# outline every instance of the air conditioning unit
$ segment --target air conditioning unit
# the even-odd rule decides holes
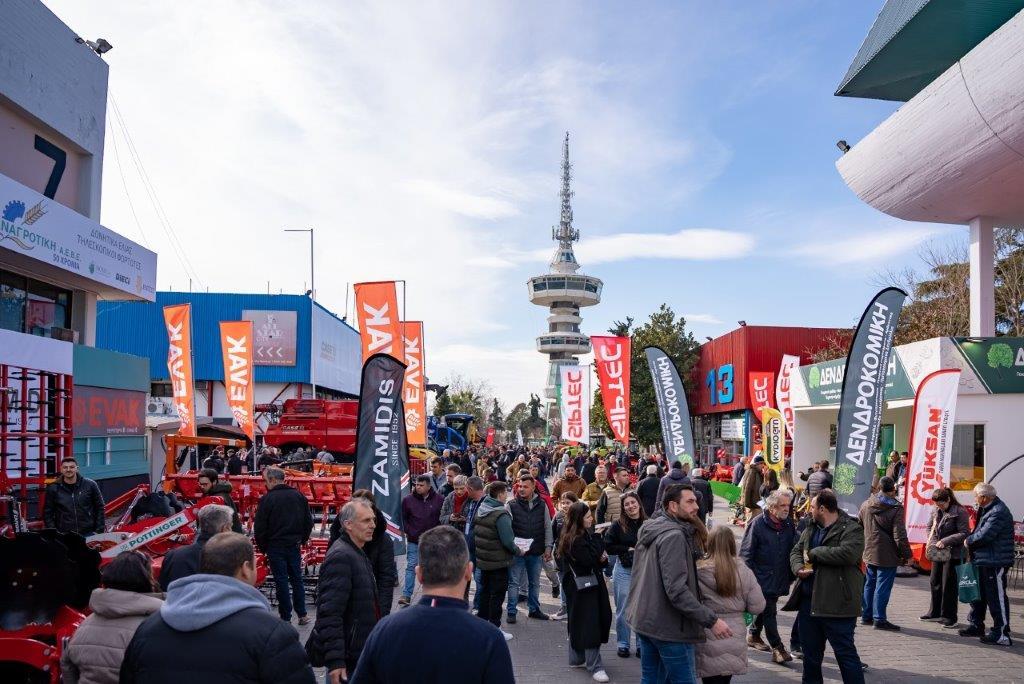
[[[152,415],[173,415],[175,411],[170,399],[160,397],[154,398],[150,397],[147,402],[147,414]]]

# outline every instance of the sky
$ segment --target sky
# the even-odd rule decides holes
[[[535,336],[547,330],[546,310],[528,303],[526,280],[547,271],[558,214],[561,141],[569,131],[579,260],[585,272],[604,280],[603,302],[584,311],[583,332],[597,335],[628,315],[641,322],[664,302],[684,316],[698,341],[730,331],[739,320],[762,325],[853,326],[876,289],[878,271],[920,265],[915,251],[925,242],[965,239],[964,229],[895,220],[865,205],[846,187],[835,168],[839,138],[854,144],[895,110],[897,104],[833,96],[883,1],[695,2],[290,2],[262,0],[92,2],[45,0],[77,34],[112,42],[102,209],[103,224],[159,253],[158,289],[248,292],[302,293],[310,286],[307,237],[283,229],[315,227],[317,301],[342,316],[351,305],[351,282],[404,279],[407,319],[426,322],[426,373],[434,383],[456,374],[487,382],[507,409],[544,389],[547,359],[535,350]],[[156,191],[154,202],[143,183],[143,172]]]

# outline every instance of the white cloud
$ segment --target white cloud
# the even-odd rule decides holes
[[[793,247],[790,252],[812,258],[816,264],[827,266],[865,264],[880,267],[886,265],[885,261],[899,256],[911,250],[927,239],[950,231],[950,228],[930,225],[900,224],[888,229],[858,232],[851,230],[846,232],[845,236],[825,239]]]
[[[519,213],[515,205],[504,199],[471,193],[457,189],[444,186],[437,182],[427,179],[413,179],[402,183],[407,191],[423,198],[439,207],[467,217],[494,220],[514,216]]]
[[[751,234],[712,229],[685,229],[671,234],[649,233],[623,233],[582,239],[576,251],[581,263],[598,264],[644,258],[661,259],[709,260],[729,259],[746,256],[753,251],[755,240]]]
[[[531,348],[492,347],[468,344],[450,344],[439,348],[429,356],[427,373],[433,383],[458,374],[465,377],[486,380],[498,394],[499,401],[506,405],[506,410],[516,403],[528,400],[531,392],[542,397],[547,375],[547,357]]]
[[[689,323],[722,324],[721,320],[712,314],[702,313],[695,314],[691,313],[683,314],[683,318]]]

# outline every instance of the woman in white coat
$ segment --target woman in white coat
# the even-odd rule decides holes
[[[744,611],[756,616],[764,610],[766,603],[759,585],[752,571],[738,559],[735,538],[731,529],[725,525],[712,529],[708,541],[708,557],[698,563],[698,579],[704,602],[718,617],[726,621],[732,631],[732,637],[717,640],[710,630],[706,630],[706,641],[696,645],[696,664],[697,674],[704,684],[729,684],[733,675],[745,674],[748,668],[746,634],[746,628],[743,617]]]

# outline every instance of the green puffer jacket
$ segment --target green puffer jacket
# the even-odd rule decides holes
[[[510,515],[502,503],[490,497],[485,497],[478,507],[473,527],[476,564],[483,572],[510,567],[516,551]]]
[[[814,573],[809,579],[813,581],[811,604],[811,614],[816,617],[847,618],[860,616],[864,579],[860,566],[864,548],[864,531],[859,521],[839,509],[839,518],[829,529],[820,546],[810,549],[812,535],[821,528],[815,523],[809,524],[790,553],[790,564],[794,575],[803,567],[804,551],[808,550]],[[783,610],[798,610],[803,595],[802,584],[808,580],[798,580]]]

